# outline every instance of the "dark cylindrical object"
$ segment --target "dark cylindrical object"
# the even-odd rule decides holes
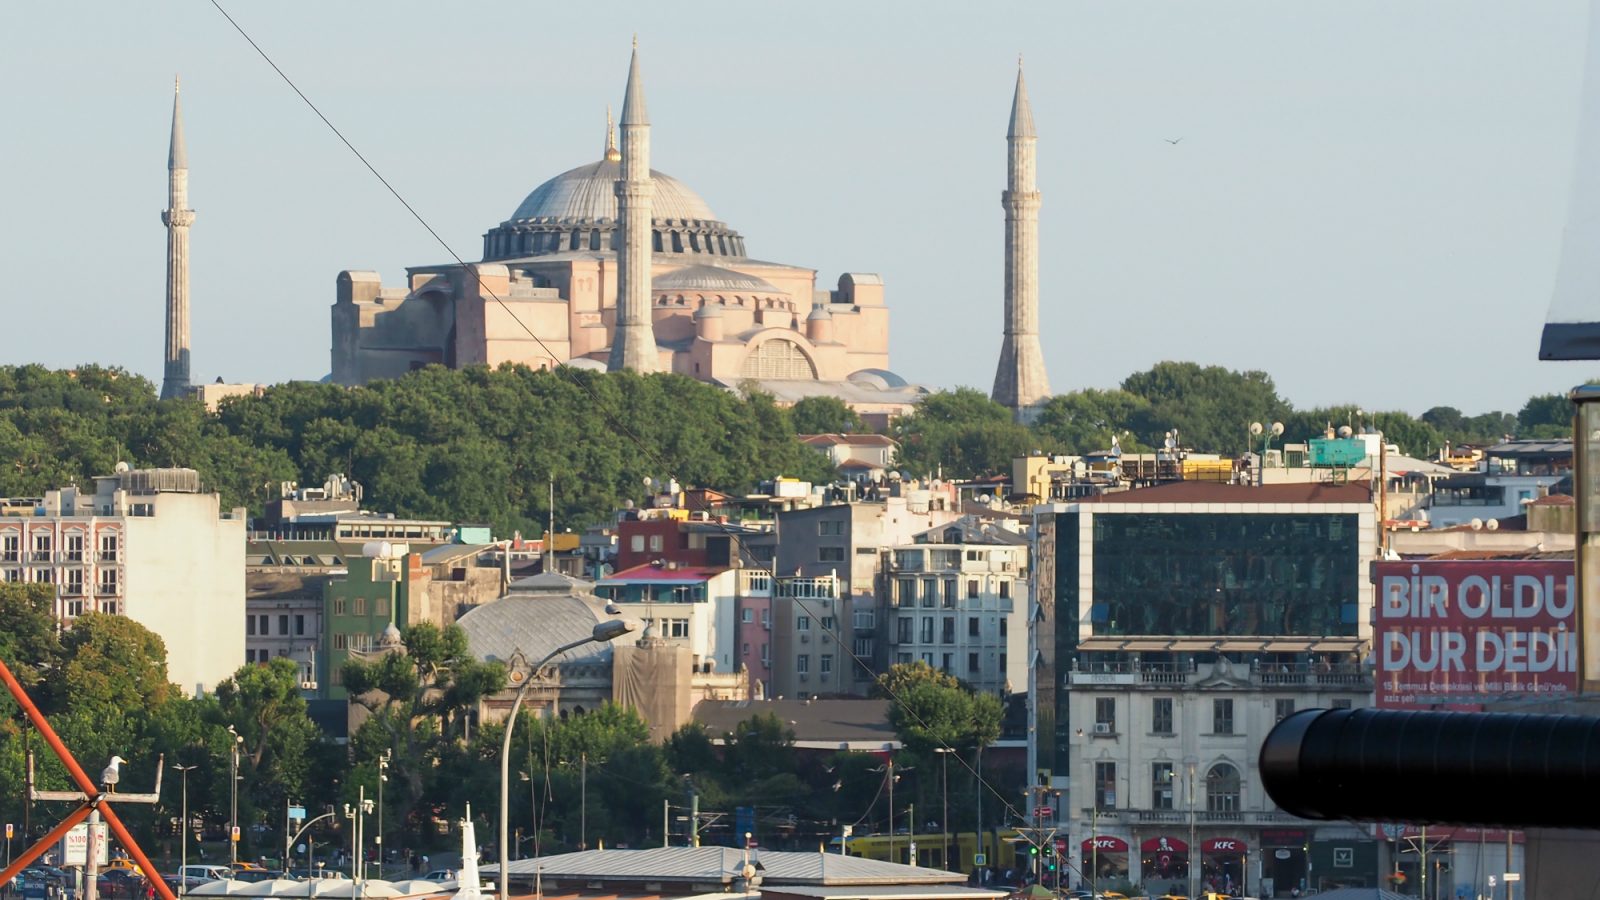
[[[1589,799],[1600,795],[1600,717],[1359,709],[1355,710],[1306,710],[1285,718],[1266,737],[1258,761],[1266,793],[1282,810],[1307,819],[1564,828],[1600,828],[1600,816]]]

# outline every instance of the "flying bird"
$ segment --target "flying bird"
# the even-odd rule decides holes
[[[1180,137],[1176,139],[1163,139],[1168,143],[1174,145],[1179,144],[1184,138]]]
[[[120,765],[127,761],[119,756],[114,755],[111,759],[107,767],[101,773],[101,783],[107,787],[114,788],[120,779]]]

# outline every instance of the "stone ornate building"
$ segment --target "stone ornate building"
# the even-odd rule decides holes
[[[514,362],[537,368],[560,365],[674,372],[729,387],[756,380],[784,401],[823,392],[860,407],[907,407],[924,393],[888,371],[889,312],[879,276],[846,272],[832,289],[819,289],[814,269],[750,258],[742,235],[718,218],[703,198],[680,181],[649,168],[650,134],[637,52],[632,59],[621,120],[623,141],[619,150],[609,121],[602,158],[558,174],[529,193],[508,219],[486,232],[481,263],[413,267],[403,287],[383,288],[376,272],[342,271],[332,312],[332,381],[356,385],[435,363],[453,367]]]

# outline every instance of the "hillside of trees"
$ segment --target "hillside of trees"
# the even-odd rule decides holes
[[[158,401],[153,383],[122,370],[90,366],[65,371],[24,365],[0,371],[0,496],[35,496],[69,482],[87,486],[122,459],[136,466],[184,466],[197,469],[225,502],[259,511],[285,480],[318,485],[331,473],[345,473],[365,486],[365,506],[395,515],[490,523],[499,534],[541,532],[549,516],[548,483],[554,478],[556,527],[579,529],[603,520],[627,501],[642,499],[646,475],[743,494],[776,474],[823,482],[830,477],[822,456],[793,440],[796,434],[860,429],[860,419],[835,399],[810,399],[785,410],[757,390],[734,394],[681,376],[532,371],[518,366],[456,370],[433,367],[361,388],[301,382],[269,387],[263,396],[228,399],[214,416],[195,401]],[[1291,442],[1320,434],[1329,423],[1376,426],[1409,455],[1429,456],[1446,443],[1490,443],[1504,438],[1567,436],[1569,405],[1559,393],[1532,398],[1515,414],[1497,411],[1473,415],[1442,405],[1421,413],[1358,411],[1356,404],[1300,410],[1279,395],[1268,374],[1167,361],[1129,376],[1116,390],[1078,390],[1051,398],[1033,426],[1016,425],[1006,410],[971,388],[934,394],[890,429],[902,445],[900,469],[911,475],[938,474],[955,478],[1008,472],[1011,458],[1033,450],[1076,454],[1108,447],[1114,434],[1127,452],[1160,445],[1166,431],[1177,429],[1185,446],[1201,452],[1237,453],[1246,449],[1248,423],[1282,421]]]

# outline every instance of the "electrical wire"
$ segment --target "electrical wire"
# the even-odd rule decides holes
[[[218,0],[207,0],[320,120],[462,269],[473,273],[480,291],[491,299],[553,360],[558,356],[500,297],[485,284],[482,278],[380,172],[300,88],[294,81],[229,13]],[[557,364],[553,370],[567,377],[589,394],[596,407],[618,432],[628,438],[646,458],[659,462],[659,456],[614,415],[588,381],[579,377],[567,366]],[[1027,818],[991,783],[942,738],[934,737],[977,781],[1000,801],[1005,811],[1025,822]],[[877,675],[870,664],[855,653],[853,647],[842,639],[837,629],[824,629],[852,661],[870,675]],[[724,523],[717,523],[744,557],[756,568],[766,568],[754,555],[739,534]],[[912,717],[918,725],[931,732],[926,721],[881,680],[878,685],[890,700]],[[810,617],[822,622],[803,598],[793,597],[794,602]],[[1020,828],[1018,832],[1023,840],[1036,847],[1042,844]]]

